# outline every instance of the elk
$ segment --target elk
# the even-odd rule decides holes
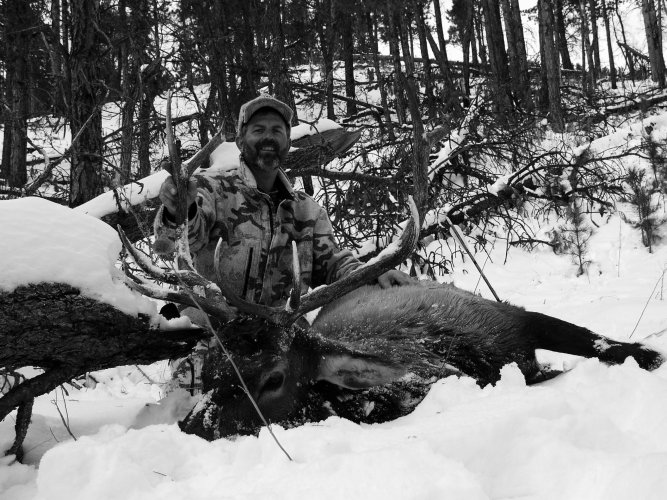
[[[160,291],[136,279],[129,284],[140,292],[153,297],[199,307],[214,318],[220,339],[236,362],[246,387],[240,386],[232,365],[219,349],[211,349],[205,361],[202,376],[204,396],[180,425],[183,430],[210,440],[240,433],[256,433],[262,424],[255,403],[268,421],[288,426],[319,420],[334,414],[359,422],[382,422],[412,412],[435,380],[451,374],[471,376],[482,385],[498,381],[501,367],[515,361],[529,384],[541,381],[558,374],[542,371],[534,356],[537,348],[601,359],[608,363],[619,363],[632,356],[643,369],[654,369],[664,361],[660,354],[637,343],[615,341],[559,319],[503,303],[493,302],[452,286],[428,282],[385,290],[366,285],[386,270],[399,264],[411,253],[418,236],[416,209],[412,204],[412,216],[397,245],[335,283],[299,297],[299,267],[294,250],[293,291],[284,309],[245,302],[226,290],[224,282],[213,283],[196,273],[183,254],[177,259],[185,269],[166,272],[153,268],[119,231],[127,250],[141,267],[160,281],[189,286],[203,286],[207,295],[198,299],[189,293]],[[311,326],[301,316],[322,306],[321,311]]]

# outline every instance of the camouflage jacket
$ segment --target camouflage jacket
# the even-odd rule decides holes
[[[236,167],[221,169],[209,169],[193,176],[198,185],[197,212],[189,219],[189,241],[198,272],[209,279],[216,280],[213,262],[215,247],[221,237],[220,267],[222,278],[237,295],[250,301],[273,305],[285,302],[291,288],[292,241],[296,241],[301,270],[301,291],[335,281],[362,264],[347,250],[340,250],[334,238],[331,223],[324,209],[305,193],[295,191],[284,173],[280,171],[276,181],[279,193],[266,194],[258,189],[252,173],[242,160]],[[160,207],[155,220],[155,235],[174,238],[174,227],[163,215],[164,207]]]

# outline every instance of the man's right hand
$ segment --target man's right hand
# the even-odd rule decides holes
[[[172,176],[168,176],[161,186],[159,193],[159,198],[169,215],[173,218],[175,217],[177,210],[177,190]],[[195,182],[193,179],[189,179],[187,194],[187,206],[189,207],[195,202],[197,194],[197,187]]]

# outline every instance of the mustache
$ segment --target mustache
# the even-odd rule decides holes
[[[268,139],[263,139],[257,142],[255,146],[255,150],[258,151],[263,148],[266,147],[272,147],[277,153],[280,149],[280,146],[278,142],[272,139],[266,138]]]

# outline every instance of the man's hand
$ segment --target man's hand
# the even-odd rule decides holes
[[[377,281],[381,288],[390,288],[393,286],[403,286],[408,285],[415,284],[417,280],[411,277],[407,274],[403,272],[398,270],[392,269],[379,276],[377,279]]]
[[[173,218],[175,217],[177,210],[177,190],[173,179],[170,175],[162,184],[159,193],[159,198],[169,215]],[[197,194],[197,187],[194,180],[190,179],[188,184],[187,199],[187,205],[189,208],[191,204],[195,202]]]

